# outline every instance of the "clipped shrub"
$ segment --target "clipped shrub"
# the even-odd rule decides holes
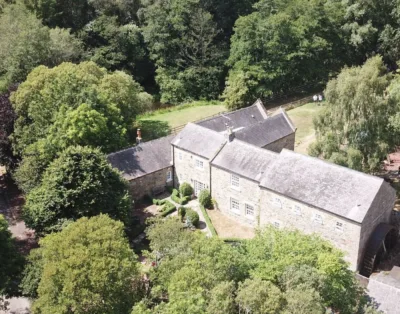
[[[199,203],[206,208],[208,208],[212,207],[211,196],[209,191],[207,190],[203,190],[200,192],[199,199]]]
[[[189,183],[184,182],[184,183],[181,184],[179,188],[180,195],[183,197],[186,196],[190,196],[192,195],[194,190],[193,189]]]
[[[199,216],[197,212],[190,208],[187,208],[186,211],[186,222],[188,226],[194,225],[193,226],[197,227],[199,223]]]
[[[182,221],[184,217],[185,217],[186,213],[186,208],[182,206],[181,205],[178,209],[178,214],[181,218]]]
[[[164,199],[163,200],[157,199],[153,199],[153,204],[156,205],[162,206],[163,205],[168,201]]]
[[[188,203],[188,202],[191,198],[191,196],[187,196],[179,197],[179,193],[178,190],[174,189],[171,195],[171,199],[175,202],[181,205],[184,205]]]
[[[165,201],[165,204],[160,208],[161,216],[164,217],[173,212],[177,209],[176,208],[174,204],[168,201]]]
[[[181,200],[180,199],[178,190],[174,189],[173,190],[173,191],[171,195],[171,199],[175,202],[179,204],[181,204]]]

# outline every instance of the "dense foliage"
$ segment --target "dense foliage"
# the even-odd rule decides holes
[[[28,193],[24,210],[24,216],[26,224],[40,234],[60,230],[70,222],[83,217],[89,217],[104,213],[115,219],[128,223],[131,201],[128,192],[127,182],[120,176],[119,172],[112,168],[99,150],[86,147],[76,147],[72,146],[67,149],[56,159],[50,165],[46,170],[40,185]]]
[[[50,29],[42,24],[23,4],[19,3],[6,6],[0,16],[0,90],[7,88],[9,84],[17,83],[23,81],[31,70],[40,65],[53,66],[65,61],[71,61],[78,60],[82,52],[82,45],[79,39],[75,38],[68,30],[58,28]]]
[[[325,93],[327,105],[324,111],[314,121],[318,134],[318,141],[310,147],[311,155],[321,156],[334,162],[359,170],[371,171],[379,167],[380,163],[393,148],[400,143],[398,139],[400,130],[399,116],[400,108],[400,81],[399,76],[389,73],[384,65],[381,57],[377,56],[370,59],[361,67],[346,68],[336,78],[329,81]]]
[[[8,228],[8,223],[4,217],[4,216],[0,214],[0,279],[0,311],[2,304],[1,296],[12,296],[18,294],[18,283],[22,270],[23,264],[23,260],[18,251],[15,244],[14,239],[11,238],[11,234]]]
[[[149,256],[156,261],[156,267],[151,270],[150,277],[152,288],[148,297],[134,306],[132,314],[157,313],[222,313],[226,314],[242,312],[255,313],[325,313],[328,306],[339,313],[364,313],[366,302],[363,291],[343,260],[342,255],[329,244],[316,236],[308,236],[297,232],[281,231],[269,228],[258,233],[254,239],[232,246],[215,237],[207,238],[200,232],[188,232],[182,223],[174,218],[157,221],[150,226],[147,232],[152,252]],[[375,312],[368,305],[368,311]]]
[[[40,248],[36,249],[30,253],[35,257],[30,259],[31,264],[39,264],[38,266],[32,265],[25,275],[24,286],[38,294],[32,306],[33,313],[69,313],[72,308],[74,313],[128,313],[137,297],[138,289],[138,268],[135,256],[124,234],[124,227],[122,223],[115,221],[104,215],[91,218],[82,218],[66,227],[63,231],[46,236],[40,242]]]
[[[38,184],[44,170],[60,151],[72,145],[78,145],[98,147],[105,153],[111,152],[127,146],[135,138],[133,125],[136,115],[144,110],[151,104],[152,100],[150,95],[142,91],[142,87],[128,75],[119,71],[109,73],[91,61],[78,64],[64,63],[51,69],[43,66],[34,69],[28,76],[26,81],[20,85],[11,98],[13,106],[17,115],[13,137],[13,147],[16,154],[21,155],[23,160],[15,176],[21,188],[27,192]]]
[[[11,142],[9,136],[12,135],[14,128],[14,124],[16,117],[16,115],[10,101],[10,92],[16,88],[14,85],[7,93],[0,94],[0,164],[6,166],[6,168],[11,169],[15,168],[17,163],[18,159],[14,154],[12,148]]]

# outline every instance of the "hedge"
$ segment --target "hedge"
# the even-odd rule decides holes
[[[215,229],[207,212],[205,208],[205,207],[200,204],[200,208],[206,221],[206,223],[213,237],[218,235],[216,230]]]
[[[165,204],[167,200],[163,199],[162,200],[160,199],[153,199],[152,201],[154,205],[160,205],[160,206]]]
[[[162,207],[160,211],[161,211],[161,216],[164,217],[171,213],[175,211],[176,209],[175,205],[168,201],[165,201],[165,203]]]
[[[178,190],[174,189],[171,195],[171,199],[175,202],[181,205],[184,205],[188,203],[191,197],[189,196],[179,197],[179,193]]]

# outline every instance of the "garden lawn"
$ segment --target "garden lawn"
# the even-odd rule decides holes
[[[225,105],[220,104],[215,105],[194,106],[179,110],[179,106],[175,107],[178,109],[169,112],[151,115],[152,116],[145,116],[139,120],[155,120],[160,121],[167,122],[171,128],[172,128],[184,125],[189,122],[197,121],[198,120],[226,111]]]
[[[321,112],[325,105],[318,105],[318,103],[309,103],[287,111],[287,113],[293,122],[297,129],[296,134],[295,151],[300,153],[307,154],[307,149],[310,144],[314,142],[316,138],[314,129],[313,124],[313,118]]]

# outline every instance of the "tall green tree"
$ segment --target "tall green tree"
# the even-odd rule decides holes
[[[40,185],[28,193],[23,211],[26,224],[40,234],[48,233],[62,229],[65,225],[82,217],[89,217],[104,213],[115,219],[128,223],[131,204],[131,200],[129,196],[127,182],[121,177],[119,172],[111,167],[103,154],[99,150],[86,147],[77,147],[71,146],[61,153],[60,157],[53,161],[46,170]]]
[[[386,155],[398,142],[396,134],[396,114],[399,110],[398,96],[399,86],[398,79],[393,80],[393,75],[389,73],[380,56],[376,56],[370,59],[361,67],[344,68],[337,78],[331,80],[327,85],[325,92],[327,103],[326,108],[314,122],[318,136],[318,141],[310,149],[310,153],[324,157],[359,170],[372,171],[377,168]]]
[[[144,37],[150,51],[150,56],[157,65],[157,73],[156,80],[159,85],[162,102],[177,103],[187,99],[212,99],[217,97],[220,91],[220,82],[223,69],[223,44],[216,42],[220,31],[213,17],[201,0],[186,1],[178,0],[148,0],[143,3],[144,7],[139,13],[144,24],[143,29]]]
[[[144,92],[139,84],[134,81],[129,75],[118,71],[111,73],[91,62],[77,64],[65,63],[51,69],[41,66],[32,71],[26,80],[11,97],[12,103],[18,117],[16,121],[12,140],[15,153],[22,156],[22,162],[16,172],[15,176],[20,188],[27,192],[39,183],[41,175],[46,167],[57,155],[60,151],[71,145],[85,145],[99,148],[106,153],[126,147],[134,138],[134,121],[137,114],[145,110],[152,102],[151,96]]]
[[[82,218],[68,226],[63,231],[46,236],[40,242],[41,259],[42,269],[40,277],[40,282],[37,289],[38,297],[33,303],[32,309],[34,313],[91,313],[95,314],[114,313],[128,313],[138,296],[137,283],[139,273],[136,258],[125,237],[123,223],[112,220],[105,214],[90,218]]]
[[[10,84],[23,81],[31,70],[40,65],[54,66],[64,61],[73,61],[78,60],[82,52],[81,42],[70,34],[68,30],[58,28],[54,29],[50,29],[42,24],[22,3],[7,5],[0,14],[0,79],[3,83],[2,89],[7,88]]]
[[[307,84],[315,84],[326,81],[330,73],[337,71],[349,60],[347,49],[347,41],[341,29],[344,17],[344,7],[340,1],[313,0],[312,1],[300,0],[287,1],[283,0],[262,0],[254,5],[255,11],[248,15],[239,17],[235,24],[228,64],[231,68],[224,93],[225,103],[231,109],[246,106],[257,98],[265,98],[275,93],[286,92],[294,87]]]

